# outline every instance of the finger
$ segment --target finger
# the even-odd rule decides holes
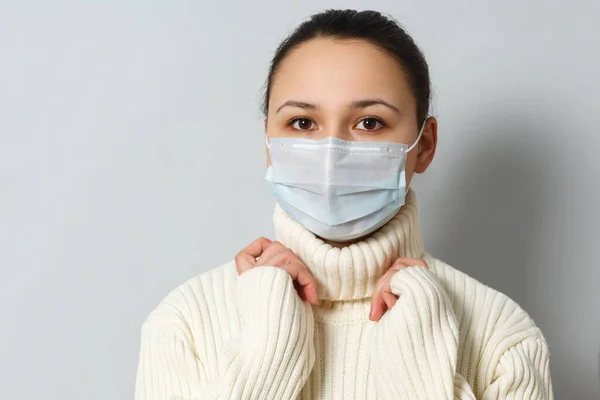
[[[250,244],[239,253],[242,253],[254,257],[255,259],[261,256],[263,253],[272,243],[268,238],[261,237]]]
[[[285,247],[278,242],[273,242],[267,249],[261,258],[259,265],[269,265],[281,268],[287,271],[294,281],[297,282],[298,292],[303,300],[307,300],[312,304],[318,304],[317,287],[316,281],[308,269],[296,255],[293,251]]]
[[[235,258],[235,263],[238,274],[239,275],[240,275],[254,267],[256,263],[256,259],[252,256],[247,254],[242,253],[238,253]]]
[[[396,263],[390,267],[390,270],[397,271],[399,271],[408,267],[407,265],[400,263]]]
[[[295,263],[280,265],[280,268],[285,269],[300,289],[306,300],[313,304],[318,304],[317,287],[317,283],[316,281],[306,266],[300,262]]]
[[[398,263],[402,264],[406,266],[421,266],[427,268],[428,268],[428,266],[426,262],[422,259],[404,258],[398,258],[394,264]]]
[[[373,321],[377,321],[381,318],[385,311],[387,306],[383,298],[381,290],[375,290],[372,297],[371,302],[371,307],[369,315],[369,319]]]
[[[281,265],[278,267],[288,272],[292,279],[296,282],[296,286],[299,287],[299,294],[302,293],[301,298],[303,297],[312,304],[318,305],[317,282],[308,269],[302,262],[295,262],[288,264]]]
[[[302,286],[298,284],[296,285],[296,289],[298,292],[298,294],[302,300],[307,301],[311,304],[315,305],[315,306],[319,304],[319,298],[317,290],[317,281],[314,281],[305,286]],[[296,282],[298,281],[293,281]]]
[[[298,292],[303,300],[305,300],[314,305],[319,305],[318,298],[318,293],[316,279],[314,281],[306,285],[299,288]]]
[[[263,265],[278,266],[273,263],[272,259],[278,254],[288,250],[287,248],[283,246],[279,241],[275,241],[270,244],[262,254],[259,259],[257,265]]]
[[[266,265],[278,267],[281,267],[282,265],[294,263],[301,263],[298,257],[294,254],[292,250],[282,247],[283,250],[279,251],[277,249],[271,252],[277,252],[272,256],[265,254],[259,261],[259,265]],[[266,254],[269,250],[267,248]]]
[[[392,293],[385,291],[382,294],[383,301],[384,301],[388,310],[393,308],[397,301],[397,297]]]
[[[239,275],[247,271],[252,268],[256,265],[256,258],[260,256],[263,252],[271,243],[269,239],[262,237],[253,242],[237,254],[235,258],[236,269],[237,269]]]
[[[293,281],[294,288],[295,288],[298,294],[303,301],[307,301],[307,299],[303,289],[297,282],[298,281]]]
[[[371,309],[369,316],[370,321],[379,321],[385,312],[387,308],[387,306],[380,293],[372,298]]]
[[[408,267],[408,265],[403,262],[402,259],[397,259],[392,265],[389,270],[397,271],[401,271],[400,270]]]
[[[377,283],[372,299],[371,304],[370,319],[374,321],[378,321],[388,309],[392,307],[396,302],[396,297],[391,293],[390,286],[390,282],[392,277],[397,271],[394,264],[392,267],[387,270]]]
[[[385,289],[386,287],[389,288],[392,275],[396,273],[398,269],[397,268],[396,264],[395,264],[388,268],[382,276],[378,281],[375,288],[375,291],[380,291]]]

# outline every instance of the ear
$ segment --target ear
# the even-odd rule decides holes
[[[422,136],[417,146],[418,152],[414,172],[420,174],[425,172],[433,160],[437,146],[438,134],[438,124],[436,118],[431,117],[426,120]]]

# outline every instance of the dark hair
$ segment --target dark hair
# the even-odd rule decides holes
[[[430,102],[430,82],[428,66],[423,54],[413,40],[395,20],[376,11],[334,10],[328,10],[321,13],[315,14],[296,28],[278,47],[270,65],[263,101],[263,113],[267,116],[270,93],[274,78],[283,59],[296,47],[305,42],[318,38],[353,39],[365,40],[382,49],[397,59],[409,82],[416,100],[416,115],[419,125],[427,118]]]

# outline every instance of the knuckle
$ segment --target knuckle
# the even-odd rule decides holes
[[[288,258],[294,258],[295,256],[294,252],[290,249],[286,249],[283,251],[283,255]]]
[[[294,261],[293,256],[293,254],[288,250],[282,250],[278,255],[278,259],[279,259],[281,264],[290,264]]]

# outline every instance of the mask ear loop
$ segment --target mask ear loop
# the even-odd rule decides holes
[[[417,138],[413,144],[408,148],[406,152],[408,153],[409,152],[417,145],[421,138],[424,130],[425,124],[426,126],[427,118],[423,123],[420,130]],[[405,193],[405,197],[407,195],[410,189],[410,187],[412,183],[412,180],[407,186]]]
[[[265,133],[265,142],[267,149],[270,149],[270,146],[267,135]]]
[[[405,151],[408,152],[409,152],[416,147],[416,146],[420,140],[424,131],[424,128],[426,124],[427,120],[425,120],[422,125],[419,132],[418,136],[414,143]]]

